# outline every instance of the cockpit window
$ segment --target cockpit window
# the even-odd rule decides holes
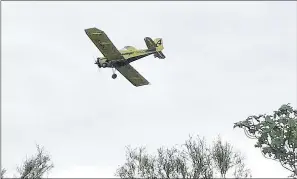
[[[123,48],[127,49],[131,48],[131,46],[126,46]]]
[[[136,49],[134,47],[130,46],[126,46],[120,50],[127,50]]]

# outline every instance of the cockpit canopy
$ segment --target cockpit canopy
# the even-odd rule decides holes
[[[126,46],[122,49],[120,50],[130,50],[128,51],[136,50],[136,48],[132,46]]]

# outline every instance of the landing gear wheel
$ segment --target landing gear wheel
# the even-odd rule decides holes
[[[113,74],[112,77],[114,79],[118,78],[117,77],[117,74]]]
[[[108,67],[107,66],[107,63],[103,63],[102,66],[104,68]]]

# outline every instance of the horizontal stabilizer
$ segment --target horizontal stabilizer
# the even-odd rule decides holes
[[[155,43],[150,37],[147,37],[143,40],[145,40],[146,45],[148,49],[154,49],[155,50],[157,46]]]
[[[160,59],[165,59],[166,57],[160,50],[158,53],[157,51],[154,55],[155,59],[157,57]]]

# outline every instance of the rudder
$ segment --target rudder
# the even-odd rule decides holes
[[[164,54],[162,52],[163,48],[164,49],[163,45],[163,41],[162,38],[156,38],[155,40],[154,38],[154,42],[156,45],[156,51],[157,51],[154,55],[155,59],[157,57],[160,59],[164,59],[166,58]]]
[[[153,40],[155,41],[154,42],[156,45],[157,50],[161,50],[160,51],[164,49],[163,45],[163,41],[162,38],[157,38]]]
[[[149,37],[148,37],[144,38],[144,39],[148,49],[155,50],[156,52],[154,53],[154,57],[157,58],[164,59],[165,57],[165,56],[162,52],[163,48],[164,49],[163,45],[163,41],[162,38],[157,38],[153,40]]]

